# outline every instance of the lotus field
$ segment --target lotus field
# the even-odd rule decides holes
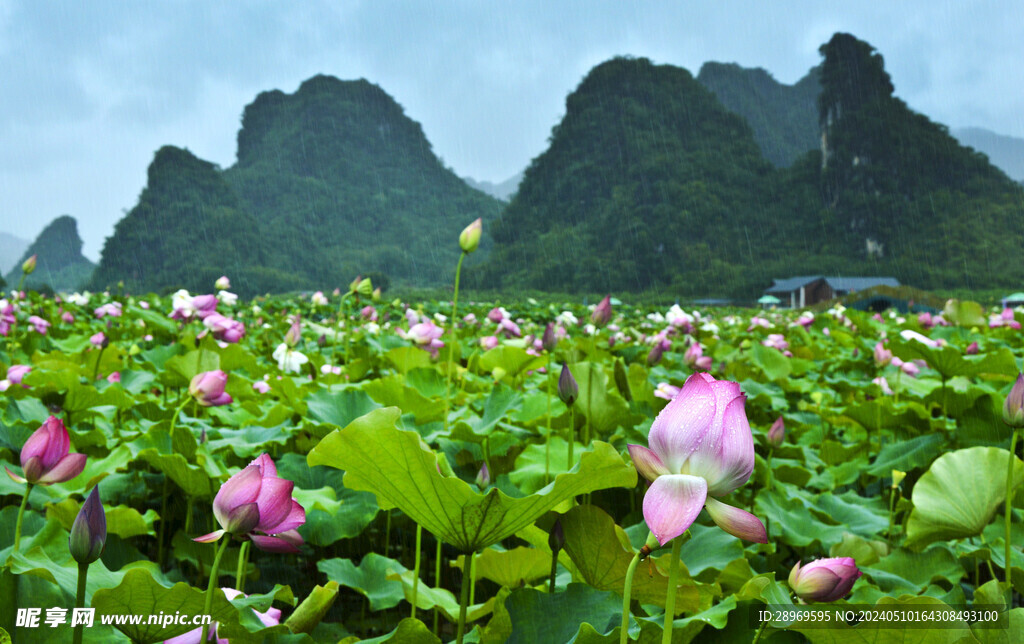
[[[0,453],[8,474],[0,477],[0,623],[16,642],[225,642],[784,642],[1013,642],[1024,633],[1024,572],[1024,463],[1010,455],[1024,420],[1022,314],[952,300],[941,315],[850,310],[642,309],[605,298],[596,306],[502,302],[388,302],[360,278],[343,292],[239,301],[224,278],[208,294],[126,295],[112,292],[49,297],[15,292],[0,303],[3,366]],[[850,607],[875,609],[888,618],[851,618]],[[76,607],[94,609],[89,624],[72,625]]]

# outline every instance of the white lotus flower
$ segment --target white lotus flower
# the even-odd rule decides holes
[[[272,355],[277,361],[280,369],[286,373],[292,372],[299,373],[302,366],[310,360],[300,352],[290,349],[286,343],[281,343],[275,350]]]

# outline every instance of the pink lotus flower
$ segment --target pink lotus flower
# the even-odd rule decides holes
[[[371,305],[367,305],[361,309],[360,314],[363,319],[375,322],[378,320],[378,313],[375,307]]]
[[[488,350],[492,349],[496,347],[500,344],[500,339],[496,336],[487,336],[480,338],[480,345],[484,350]]]
[[[776,448],[782,445],[785,437],[785,425],[783,416],[779,416],[773,423],[768,432],[767,437],[769,445]]]
[[[61,312],[61,317],[62,321],[68,324],[72,324],[75,319],[73,314],[67,311]]]
[[[295,315],[292,319],[289,329],[286,331],[284,339],[287,346],[293,348],[298,345],[301,339],[301,318],[299,315]]]
[[[504,333],[508,338],[517,337],[521,337],[522,334],[519,326],[509,318],[503,318],[498,324],[498,333]]]
[[[301,505],[291,498],[295,483],[278,477],[276,467],[270,457],[264,453],[222,485],[213,502],[213,511],[221,529],[193,540],[205,543],[218,541],[224,534],[247,535],[258,548],[269,552],[296,553],[303,540],[296,529],[305,523],[305,512]]]
[[[612,308],[610,295],[606,295],[595,308],[591,316],[591,320],[593,324],[599,327],[606,325],[611,320],[613,312]]]
[[[498,307],[494,307],[487,315],[488,320],[497,324],[508,317],[507,313],[502,309]]]
[[[716,497],[725,496],[746,482],[752,473],[755,461],[753,439],[744,408],[745,396],[736,382],[717,381],[707,373],[698,373],[689,377],[680,392],[662,411],[655,420],[649,434],[650,449],[637,445],[628,445],[629,452],[639,473],[652,482],[644,498],[643,513],[648,526],[662,545],[685,532],[703,508],[707,509],[713,521],[727,532],[740,538],[763,543],[767,541],[766,529],[758,518],[745,511],[718,501]]]
[[[966,347],[965,352],[966,355],[977,355],[979,352],[979,346],[977,342],[978,341],[974,341]]]
[[[262,380],[258,380],[252,384],[252,388],[256,391],[261,394],[266,394],[270,390],[270,386],[267,382]]]
[[[655,396],[670,401],[674,399],[679,393],[681,389],[678,387],[661,381],[657,386],[653,394]]]
[[[165,640],[163,644],[201,644],[202,626],[184,634]],[[271,607],[265,612],[253,611],[259,620],[268,628],[279,624],[282,613],[280,609]],[[230,644],[229,640],[216,637],[216,622],[209,630],[208,643],[216,640],[217,644]],[[248,597],[234,588],[221,588],[228,600],[232,600],[240,596]]]
[[[83,471],[86,461],[86,454],[69,453],[70,441],[68,433],[62,421],[51,415],[28,439],[21,450],[20,461],[24,476],[18,476],[5,467],[9,477],[16,482],[43,485],[65,482],[74,478]]]
[[[223,275],[215,281],[215,288],[219,290],[227,290],[231,288],[231,284],[228,277]]]
[[[766,339],[762,341],[762,345],[785,352],[788,349],[789,345],[782,334],[769,334]]]
[[[871,382],[879,386],[883,394],[890,396],[894,394],[888,383],[885,377],[880,376],[873,379]]]
[[[51,325],[48,321],[36,315],[33,315],[28,317],[27,321],[32,325],[37,333],[44,335],[46,335],[47,331]]]
[[[100,319],[106,316],[115,317],[122,317],[122,306],[120,302],[109,302],[93,310],[96,318]]]
[[[891,362],[893,358],[893,355],[891,351],[885,348],[883,342],[877,342],[874,348],[873,355],[876,366],[883,367]]]
[[[233,401],[232,397],[224,391],[228,375],[222,369],[200,373],[193,377],[190,383],[189,392],[201,406],[221,406],[229,404]]]
[[[107,376],[107,381],[111,383],[121,383],[121,378],[120,373],[115,371]]]
[[[105,335],[102,331],[95,334],[90,337],[90,343],[97,348],[101,348],[107,346],[108,342]]]
[[[809,602],[831,602],[840,599],[849,593],[856,581],[862,574],[857,567],[852,557],[817,559],[803,567],[797,562],[789,576],[789,586],[803,600]]]
[[[242,322],[229,318],[218,313],[213,313],[203,318],[203,323],[213,334],[214,338],[221,341],[231,343],[238,343],[245,334],[245,327]]]
[[[927,329],[933,328],[936,324],[929,312],[924,312],[918,316],[918,323],[923,327]]]
[[[751,318],[750,325],[747,330],[749,332],[759,327],[767,329],[771,328],[772,326],[771,322],[765,318],[757,316]]]
[[[813,313],[807,312],[803,312],[800,316],[796,321],[796,323],[802,326],[806,329],[813,325],[815,318]]]
[[[21,384],[24,377],[30,372],[32,368],[26,365],[13,365],[8,368],[6,378],[13,384]]]
[[[444,332],[443,329],[434,324],[431,320],[424,318],[423,321],[412,325],[408,331],[400,328],[397,331],[398,335],[404,339],[410,340],[420,348],[430,353],[433,357],[437,357],[439,349],[444,346],[444,342],[440,340]]]
[[[14,306],[7,299],[0,299],[0,335],[7,336],[11,327],[15,324],[16,320],[14,313]]]
[[[215,313],[218,302],[217,296],[212,294],[195,296],[192,300],[192,307],[196,316],[200,319],[204,319],[211,314]]]

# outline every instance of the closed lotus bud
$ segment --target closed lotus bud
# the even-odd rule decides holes
[[[230,279],[226,276],[222,276],[215,281],[215,288],[219,290],[226,290],[231,288]]]
[[[606,325],[611,320],[612,314],[612,307],[610,299],[610,295],[606,295],[595,308],[592,314],[591,319],[592,323],[599,327]]]
[[[977,355],[979,352],[979,347],[977,341],[974,341],[966,348],[965,353],[968,355]]]
[[[840,599],[849,593],[861,573],[857,567],[853,558],[843,557],[816,560],[803,567],[797,562],[789,576],[789,586],[802,599],[807,602],[831,602]]]
[[[29,483],[35,485],[50,485],[71,480],[82,472],[86,463],[87,455],[76,453],[69,453],[70,437],[62,421],[54,416],[50,416],[29,438],[21,448],[20,461],[24,476],[18,476],[5,467],[6,472],[11,479],[19,483]],[[7,371],[10,379],[10,372],[13,367]]]
[[[69,549],[73,558],[80,564],[89,564],[99,559],[103,551],[107,537],[107,529],[105,513],[99,496],[97,484],[92,490],[77,515],[70,532],[69,543]]]
[[[37,255],[34,254],[23,262],[22,267],[22,272],[26,275],[33,273],[37,265]]]
[[[768,444],[776,448],[782,445],[785,435],[785,428],[783,416],[779,416],[774,422],[768,432]]]
[[[459,244],[462,251],[468,254],[473,252],[478,248],[482,232],[482,219],[479,218],[470,224],[460,233],[459,240]]]
[[[300,315],[295,315],[291,325],[285,335],[285,342],[289,347],[293,347],[297,346],[301,338],[301,324]]]
[[[1019,375],[1006,398],[1003,412],[1004,422],[1012,428],[1019,428],[1024,427],[1024,373]]]
[[[558,391],[559,397],[567,406],[571,407],[577,399],[579,394],[579,390],[578,385],[567,365],[563,364],[558,383]]]
[[[233,401],[232,397],[226,393],[225,388],[228,376],[224,371],[220,370],[199,373],[191,379],[189,390],[189,394],[194,397],[201,406],[221,406],[229,404]]]
[[[891,472],[892,480],[892,488],[897,488],[901,482],[906,478],[906,472],[901,471],[893,469]]]
[[[378,302],[381,300],[382,294],[380,286],[373,289],[371,296],[373,302]]]
[[[543,349],[549,353],[553,352],[555,350],[558,341],[554,329],[554,323],[549,322],[546,327],[541,340]]]
[[[617,359],[614,365],[613,374],[616,385],[620,393],[627,402],[632,402],[633,398],[624,363],[621,359]]]
[[[664,351],[664,347],[661,342],[657,342],[652,348],[646,359],[648,366],[655,366],[661,361]]]
[[[553,553],[556,554],[563,548],[565,541],[564,531],[559,517],[554,523],[549,534],[548,544]]]
[[[490,483],[490,475],[486,462],[481,467],[476,477],[475,482],[480,489],[484,489],[488,487]]]

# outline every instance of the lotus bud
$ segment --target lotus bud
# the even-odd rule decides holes
[[[22,272],[26,275],[33,273],[36,268],[37,264],[37,255],[34,254],[23,262],[22,267]]]
[[[614,365],[613,374],[616,385],[620,393],[627,402],[632,402],[633,398],[624,363],[621,359],[617,359]]]
[[[106,348],[109,344],[108,339],[102,331],[101,331],[90,337],[90,343],[95,346],[102,349]]]
[[[892,482],[891,488],[896,489],[900,484],[906,477],[906,472],[901,471],[893,469],[891,472]]]
[[[298,345],[301,338],[301,320],[299,314],[293,317],[292,323],[285,335],[285,344],[293,348]]]
[[[215,281],[215,288],[219,290],[227,290],[231,288],[230,279],[226,276],[222,276]]]
[[[768,444],[775,448],[781,447],[785,437],[785,426],[783,417],[779,416],[774,422],[768,432]]]
[[[372,282],[370,278],[362,278],[356,286],[355,291],[357,294],[365,296],[371,296],[373,289]]]
[[[789,576],[789,586],[802,599],[807,602],[831,602],[840,599],[849,593],[856,580],[861,576],[861,572],[857,567],[852,557],[818,559],[803,567],[797,562]]]
[[[482,219],[478,218],[470,224],[460,233],[459,240],[459,244],[462,251],[467,254],[474,252],[478,248],[482,232]]]
[[[229,404],[233,401],[232,397],[224,391],[228,375],[222,369],[200,373],[193,377],[190,383],[189,392],[201,406],[221,406]]]
[[[549,547],[555,555],[564,547],[565,541],[564,531],[559,517],[554,523],[549,534],[548,543]]]
[[[648,354],[646,360],[648,366],[655,366],[660,362],[663,356],[664,350],[663,344],[661,342],[657,342],[652,348]]]
[[[877,342],[874,348],[873,355],[875,363],[878,367],[882,367],[890,363],[893,359],[893,355],[891,351],[884,348],[884,344],[881,342]]]
[[[490,483],[490,475],[486,462],[481,467],[476,477],[475,482],[479,489],[486,489]]]
[[[549,353],[552,353],[556,348],[558,340],[555,332],[553,323],[549,322],[546,327],[541,340],[543,349]]]
[[[611,320],[612,314],[612,307],[610,299],[610,295],[606,295],[595,308],[590,319],[594,325],[600,327],[606,325]]]
[[[976,340],[970,343],[965,350],[965,355],[977,355],[979,352],[979,346]]]
[[[44,485],[60,483],[73,479],[83,471],[87,458],[85,454],[69,453],[70,439],[67,431],[62,421],[54,416],[50,416],[26,441],[20,453],[20,461],[24,476],[17,476],[5,467],[8,476],[17,482]]]
[[[558,383],[558,391],[559,397],[567,406],[571,407],[577,399],[579,394],[579,390],[578,385],[567,365],[563,364]]]
[[[107,537],[107,529],[105,511],[99,498],[98,485],[93,488],[76,517],[70,532],[69,543],[69,549],[73,558],[80,564],[89,564],[99,559],[103,551]]]
[[[1018,376],[1015,382],[1005,400],[1003,414],[1004,422],[1011,427],[1016,429],[1024,427],[1024,372]]]

